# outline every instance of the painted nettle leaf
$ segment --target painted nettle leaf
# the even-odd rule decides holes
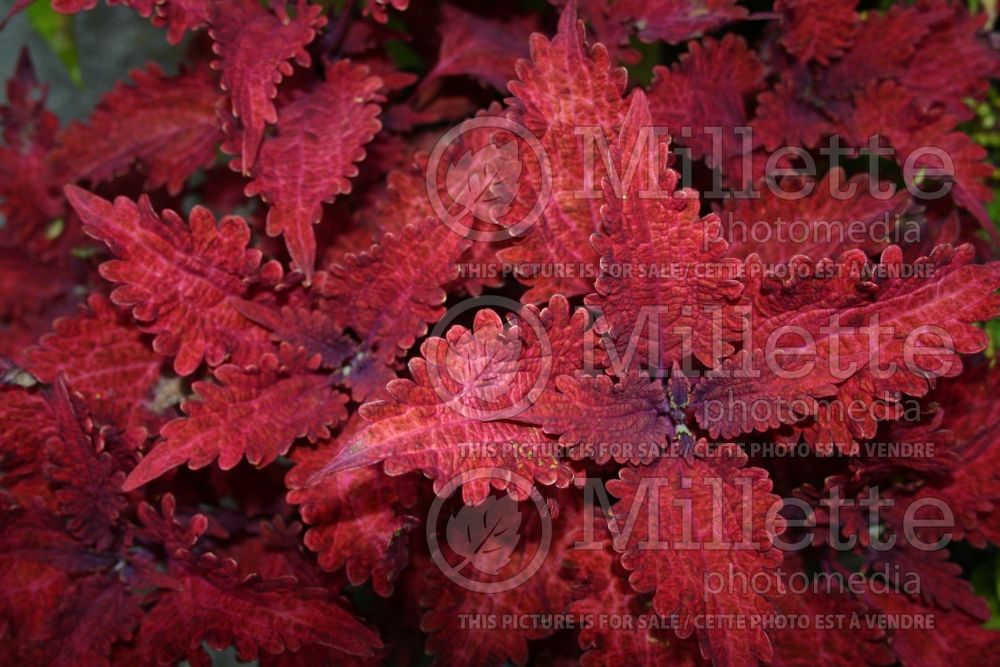
[[[990,219],[1000,141],[994,141],[1000,53],[989,2],[827,0],[562,0],[504,3],[451,0],[111,0],[99,14],[158,27],[182,66],[140,61],[83,119],[59,119],[27,47],[10,64],[0,119],[0,653],[0,665],[213,665],[226,658],[265,666],[320,665],[845,666],[983,665],[1000,652],[1000,365],[1000,221]],[[79,48],[98,1],[35,0],[36,43],[79,71],[107,54]],[[15,1],[5,24],[33,3]]]

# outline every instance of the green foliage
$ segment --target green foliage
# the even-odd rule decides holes
[[[29,21],[34,29],[59,58],[66,68],[69,76],[73,83],[79,87],[83,88],[83,79],[79,59],[79,54],[73,31],[73,17],[57,12],[46,2],[34,2],[28,8],[26,12]]]

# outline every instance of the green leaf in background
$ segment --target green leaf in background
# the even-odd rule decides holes
[[[988,16],[988,20],[985,29],[992,29],[996,21],[998,13],[998,6],[1000,3],[998,0],[969,0],[968,4],[971,12],[976,13],[983,10]]]
[[[79,62],[79,55],[74,36],[71,16],[57,13],[48,2],[33,2],[28,8],[26,12],[28,19],[32,26],[39,35],[60,59],[66,68],[70,78],[75,85],[82,88],[83,84],[82,73]]]
[[[634,37],[630,41],[630,47],[637,51],[641,58],[639,62],[629,67],[629,79],[644,87],[648,87],[652,81],[653,75],[653,67],[662,62],[661,46],[659,42],[649,43],[645,43]]]
[[[962,124],[960,128],[978,144],[988,150],[988,161],[994,165],[1000,163],[1000,88],[993,84],[987,92],[986,100],[980,102],[967,98],[966,103],[975,115],[971,121]],[[993,200],[986,203],[987,212],[994,225],[1000,230],[1000,168],[995,168],[990,178],[993,195]]]
[[[982,561],[976,565],[972,572],[970,579],[975,591],[987,601],[991,612],[991,618],[986,622],[985,628],[1000,629],[1000,556],[994,554],[993,557]]]
[[[989,344],[984,354],[991,362],[995,363],[998,351],[1000,348],[1000,319],[995,319],[984,323],[984,328],[989,338]]]

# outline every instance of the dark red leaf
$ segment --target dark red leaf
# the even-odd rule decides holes
[[[855,12],[856,0],[779,0],[775,5],[775,9],[780,12],[787,24],[781,40],[786,49],[802,62],[815,60],[824,65],[829,65],[831,60],[842,55],[845,48],[851,44],[858,18]]]
[[[787,284],[766,276],[759,259],[753,256],[746,263],[747,295],[751,303],[751,344],[726,361],[695,388],[698,422],[716,437],[770,429],[815,415],[816,423],[806,437],[816,446],[851,451],[856,439],[873,437],[878,419],[896,419],[902,392],[915,397],[926,394],[936,377],[956,375],[962,370],[958,354],[982,351],[988,340],[972,323],[996,317],[1000,311],[1000,300],[994,292],[1000,284],[1000,264],[972,265],[973,248],[967,245],[956,249],[943,245],[915,264],[919,271],[905,272],[899,246],[891,246],[883,252],[880,266],[868,267],[867,257],[860,251],[845,252],[839,259],[814,262],[798,257],[792,263]],[[924,356],[928,345],[942,347],[937,356]],[[879,282],[866,281],[865,267],[872,268]]]
[[[747,99],[763,90],[764,66],[742,38],[730,33],[719,41],[709,38],[689,44],[689,51],[671,69],[661,66],[654,67],[654,79],[649,89],[649,102],[653,120],[657,126],[665,126],[669,133],[679,144],[690,148],[693,159],[705,159],[710,167],[720,167],[723,161],[743,154],[750,137],[736,132],[735,128],[750,126],[747,108]]]
[[[93,293],[88,300],[89,309],[77,316],[56,320],[53,333],[42,338],[38,346],[28,351],[28,370],[43,382],[52,383],[62,374],[75,390],[97,397],[113,396],[129,400],[140,400],[146,397],[159,378],[162,360],[150,347],[128,316],[119,311],[102,295]]]
[[[316,485],[310,485],[311,477],[322,468],[339,449],[339,442],[312,450],[300,448],[293,455],[296,465],[285,479],[289,488],[288,501],[299,506],[303,521],[310,526],[303,541],[309,549],[317,552],[320,566],[326,570],[335,570],[345,567],[348,580],[357,587],[370,578],[376,593],[386,597],[392,594],[396,579],[408,562],[410,536],[417,523],[417,519],[404,513],[404,509],[416,504],[416,483],[409,476],[386,480],[376,468],[368,467],[329,476]]]
[[[546,196],[546,183],[552,188],[547,200],[541,202],[543,208],[521,241],[496,253],[500,260],[519,267],[516,277],[530,288],[520,299],[525,303],[543,303],[556,293],[569,297],[586,293],[590,289],[598,260],[589,242],[590,236],[602,228],[600,185],[606,170],[599,159],[589,165],[586,156],[594,157],[591,142],[611,139],[624,116],[625,69],[615,67],[603,45],[588,46],[572,2],[562,13],[557,34],[551,41],[536,33],[531,38],[531,60],[519,62],[516,81],[511,82],[513,119],[529,129],[539,141],[548,164],[537,164],[536,150],[521,146],[524,174],[518,180],[519,188],[512,217],[527,217],[540,198]],[[590,179],[592,196],[580,196]],[[595,135],[585,140],[580,127]],[[533,276],[535,267],[552,267]]]
[[[702,0],[696,3],[686,2],[682,0],[623,0],[615,4],[615,11],[634,20],[639,38],[646,42],[664,41],[673,44],[677,44],[691,38],[699,37],[704,33],[718,28],[730,22],[745,18],[749,13],[747,9],[738,5],[736,0]]]
[[[619,376],[629,368],[651,368],[662,372],[688,352],[707,365],[733,349],[730,342],[738,339],[743,328],[743,316],[734,309],[742,290],[735,261],[724,259],[728,248],[717,216],[700,217],[698,194],[688,189],[677,189],[678,174],[659,165],[655,165],[655,182],[644,168],[637,169],[630,183],[624,183],[621,194],[606,186],[608,229],[605,235],[595,235],[593,243],[601,258],[601,271],[595,283],[596,294],[587,295],[586,304],[599,310],[595,330],[604,337],[605,347],[614,349],[610,369]],[[640,151],[653,124],[644,95],[636,92],[611,157],[622,175],[631,156]],[[662,155],[654,159],[665,160],[665,146],[658,146]],[[702,275],[705,265],[711,268]]]
[[[459,75],[469,76],[495,88],[502,92],[506,91],[507,84],[514,76],[514,65],[517,60],[528,56],[528,36],[536,26],[535,19],[515,17],[508,22],[482,18],[446,3],[442,8],[442,22],[439,28],[441,43],[438,59],[433,69],[425,76],[421,86],[425,86],[430,82],[443,77]]]
[[[151,64],[145,69],[132,71],[133,86],[121,84],[105,96],[86,124],[76,122],[67,127],[59,136],[59,147],[50,158],[73,180],[86,180],[95,184],[121,174],[137,162],[142,164],[146,173],[146,187],[150,190],[165,186],[174,195],[181,190],[185,182],[197,169],[211,165],[216,160],[216,152],[223,139],[217,120],[217,110],[223,98],[210,71],[204,67],[193,69],[175,77],[167,77],[157,65]]]
[[[137,638],[144,662],[165,664],[185,658],[196,666],[212,664],[201,643],[221,650],[233,644],[241,661],[255,660],[262,651],[273,654],[297,650],[304,645],[320,645],[351,655],[369,655],[382,645],[375,633],[360,623],[352,614],[336,603],[331,595],[321,589],[303,587],[292,577],[265,580],[258,575],[240,576],[236,561],[207,554],[191,562],[182,561],[172,568],[171,574],[176,580],[178,589],[159,592],[154,607],[146,614],[138,631]]]

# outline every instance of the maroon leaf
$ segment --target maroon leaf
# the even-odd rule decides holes
[[[157,65],[149,65],[146,69],[132,71],[133,86],[120,85],[104,97],[86,125],[78,122],[69,126],[59,137],[60,146],[51,157],[73,180],[87,180],[95,184],[125,172],[135,162],[141,162],[146,172],[146,188],[153,189],[166,186],[171,193],[178,193],[192,173],[213,163],[223,138],[217,122],[217,109],[222,99],[213,76],[206,68],[196,68],[175,77],[166,77]]]

